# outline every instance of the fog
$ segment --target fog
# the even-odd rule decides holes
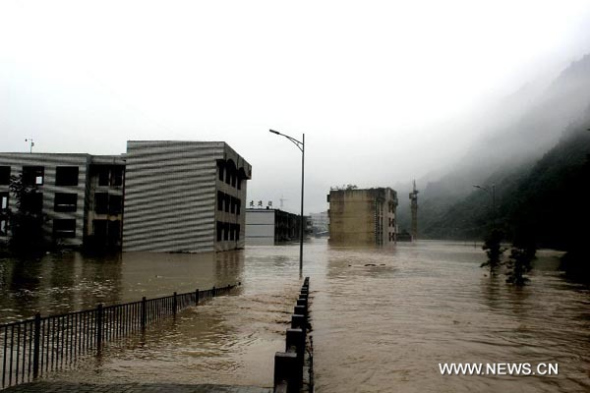
[[[270,202],[294,213],[299,210],[301,154],[288,140],[269,133],[270,127],[299,139],[306,133],[306,213],[327,210],[326,196],[331,186],[343,185],[402,187],[414,178],[435,180],[465,163],[465,157],[476,162],[483,146],[506,135],[513,137],[509,130],[534,107],[543,107],[542,96],[564,69],[590,52],[590,5],[585,1],[508,2],[430,1],[404,2],[300,2],[292,4],[268,1],[244,2],[186,2],[104,1],[91,3],[74,1],[30,2],[4,1],[0,5],[0,151],[29,151],[25,138],[34,138],[36,152],[86,152],[96,154],[118,154],[125,151],[127,139],[225,140],[253,166],[253,177],[248,187],[248,200]],[[509,144],[493,144],[500,161],[515,154]],[[553,133],[548,138],[533,149],[545,149],[557,136]]]

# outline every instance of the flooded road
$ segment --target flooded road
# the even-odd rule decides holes
[[[460,243],[440,242],[400,243],[395,249],[363,250],[330,247],[325,241],[315,240],[305,245],[304,274],[311,277],[313,333],[315,348],[316,391],[321,392],[485,392],[508,391],[531,392],[581,392],[590,391],[590,291],[587,286],[566,281],[557,270],[557,258],[550,253],[541,253],[528,287],[518,288],[506,285],[504,276],[490,277],[479,266],[485,257],[481,249]],[[198,307],[183,311],[176,320],[167,320],[149,329],[144,340],[131,340],[125,349],[113,349],[99,361],[54,377],[68,381],[216,383],[271,386],[274,352],[283,350],[283,336],[301,283],[298,270],[298,245],[273,247],[252,247],[239,252],[205,255],[124,254],[117,260],[84,260],[76,253],[59,260],[48,257],[37,264],[22,266],[13,261],[0,261],[0,318],[4,321],[26,317],[41,309],[44,314],[93,307],[99,302],[120,302],[242,281],[242,286],[234,295],[218,297]],[[470,376],[440,375],[439,363],[559,363],[559,375],[546,376]]]

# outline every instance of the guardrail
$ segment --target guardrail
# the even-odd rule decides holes
[[[307,347],[311,345],[311,336],[308,345],[309,313],[309,277],[306,277],[291,318],[291,328],[286,329],[286,347],[285,352],[276,352],[275,357],[274,380],[274,393],[299,393],[303,386],[306,355],[306,350],[310,355],[308,358],[308,368],[310,372],[310,376],[308,382],[310,388],[308,390],[313,392],[313,356]]]
[[[100,355],[105,343],[117,340],[139,331],[144,331],[147,325],[167,316],[175,316],[180,310],[197,304],[203,299],[226,293],[240,284],[179,294],[151,299],[143,297],[141,301],[107,306],[100,304],[94,309],[44,317],[38,314],[32,319],[0,325],[0,364],[2,371],[0,389],[35,380],[42,375],[70,367],[79,360],[90,355]]]

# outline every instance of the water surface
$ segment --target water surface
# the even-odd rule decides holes
[[[504,275],[491,276],[479,266],[486,256],[471,244],[444,242],[399,243],[396,248],[363,250],[331,247],[323,240],[314,240],[305,245],[304,274],[311,277],[313,333],[317,392],[485,392],[508,391],[531,392],[583,392],[590,391],[590,288],[562,278],[555,252],[541,252],[529,285],[521,289],[506,284]],[[271,386],[274,352],[284,350],[284,334],[301,282],[298,270],[298,245],[273,247],[251,247],[239,252],[200,255],[124,254],[117,259],[87,260],[75,253],[62,259],[49,256],[39,262],[26,265],[6,260],[0,263],[1,318],[5,320],[30,316],[36,311],[54,312],[93,307],[98,302],[121,302],[242,281],[242,287],[233,296],[219,297],[150,328],[145,336],[125,343],[126,349],[113,348],[100,360],[54,378],[75,381],[103,382],[122,381],[241,384]],[[559,363],[559,376],[441,376],[437,365],[444,362],[519,363]]]

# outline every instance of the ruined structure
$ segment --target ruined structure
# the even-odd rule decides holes
[[[392,188],[373,188],[369,189],[356,189],[332,190],[328,196],[328,201],[330,205],[329,214],[330,242],[337,244],[372,245],[385,245],[395,243],[397,230],[396,221],[397,194]]]

